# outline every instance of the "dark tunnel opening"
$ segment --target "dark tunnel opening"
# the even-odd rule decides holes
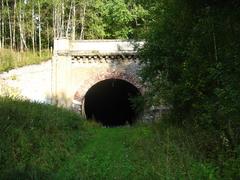
[[[140,94],[139,90],[135,86],[128,82],[120,79],[108,79],[97,83],[89,89],[85,97],[84,108],[87,119],[93,119],[105,126],[109,126],[111,127],[116,126],[120,126],[128,124],[133,124],[137,118],[138,114],[133,107],[130,99],[133,97],[139,96]]]

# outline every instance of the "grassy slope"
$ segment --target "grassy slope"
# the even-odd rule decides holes
[[[81,148],[84,136],[85,129],[80,117],[77,115],[66,110],[57,108],[49,105],[33,104],[26,101],[18,101],[5,98],[0,98],[0,113],[1,111],[0,121],[0,179],[4,179],[9,176],[17,177],[26,176],[29,172],[31,176],[38,173],[40,176],[50,175],[58,169]]]
[[[87,124],[77,115],[66,110],[47,105],[33,104],[28,102],[14,101],[4,98],[0,98],[0,159],[0,179],[96,179],[215,179],[217,173],[212,166],[200,160],[195,152],[193,144],[180,129],[165,127],[163,123],[160,129],[155,129],[160,125],[137,125],[133,127],[109,128],[104,128]]]
[[[38,57],[40,56],[36,53],[34,55],[34,53],[29,51],[23,52],[18,52],[12,51],[8,49],[0,49],[0,72],[6,71],[19,67],[26,66],[24,65],[38,64],[49,59],[51,56],[51,54],[49,52],[45,51],[42,52],[42,57]]]

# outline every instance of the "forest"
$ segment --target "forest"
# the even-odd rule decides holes
[[[240,47],[240,0],[223,1],[219,0],[150,0],[146,1],[142,0],[8,0],[1,0],[0,13],[0,52],[7,49],[16,52],[31,52],[41,56],[45,50],[52,51],[54,38],[66,38],[74,40],[95,39],[123,39],[144,40],[146,45],[138,52],[144,68],[139,73],[143,81],[147,86],[147,90],[144,96],[133,100],[137,109],[149,108],[161,106],[169,107],[169,111],[158,123],[154,124],[154,137],[150,140],[133,138],[134,150],[139,153],[139,159],[147,158],[152,167],[146,170],[146,177],[158,178],[175,179],[240,179],[240,173]],[[159,168],[158,163],[152,165],[160,156],[167,157],[165,162],[168,168],[165,173],[163,167]],[[190,154],[192,159],[185,160],[174,161],[175,156],[184,157]],[[150,147],[156,143],[156,148],[141,151],[138,147]],[[10,100],[0,100],[8,103],[8,108],[12,106]],[[162,176],[156,173],[157,169],[165,175]],[[91,179],[96,176],[85,176]],[[6,148],[0,145],[0,150]],[[8,110],[5,109],[6,118]],[[5,110],[0,104],[0,109]],[[142,129],[147,134],[148,130]],[[195,161],[203,163],[200,165]],[[43,169],[48,167],[43,165]],[[175,169],[179,167],[179,172]],[[181,171],[184,167],[186,171]]]
[[[149,5],[145,5],[140,1],[136,1],[132,0],[128,1],[120,0],[112,0],[108,1],[102,0],[55,0],[51,1],[43,0],[1,0],[1,7],[0,20],[1,24],[0,28],[1,46],[3,48],[9,48],[21,51],[29,50],[34,51],[40,51],[43,49],[50,49],[53,45],[53,39],[55,38],[84,39],[124,39],[141,37],[146,27]]]
[[[153,12],[153,17],[154,21],[150,24],[150,30],[147,34],[147,42],[142,52],[142,60],[145,65],[141,73],[149,88],[148,94],[144,101],[148,101],[149,105],[155,105],[164,104],[170,108],[170,113],[166,119],[170,124],[187,129],[193,134],[195,134],[199,150],[207,157],[214,160],[222,168],[221,171],[229,168],[228,173],[232,173],[233,180],[239,178],[240,120],[240,86],[239,82],[240,76],[240,37],[240,2],[235,0],[227,1],[212,0],[214,1],[196,0],[192,1],[186,0],[163,0],[158,3],[156,8]]]

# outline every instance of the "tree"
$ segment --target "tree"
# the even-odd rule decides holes
[[[142,71],[142,77],[149,85],[149,103],[155,105],[164,104],[171,107],[171,120],[175,123],[182,125],[190,124],[194,127],[201,127],[216,133],[218,137],[225,138],[229,142],[228,146],[234,149],[239,145],[240,134],[239,133],[240,121],[238,117],[240,116],[240,95],[238,79],[240,78],[240,54],[239,50],[240,44],[239,38],[240,30],[240,21],[238,20],[240,16],[240,7],[237,1],[218,2],[198,1],[191,2],[187,0],[173,1],[162,0],[158,5],[155,12],[152,17],[154,20],[151,26],[151,30],[147,38],[147,42],[142,52],[142,63],[144,63],[144,67]]]
[[[54,38],[85,39],[133,38],[141,36],[141,29],[146,28],[144,19],[148,13],[146,3],[135,0],[108,0],[110,1],[102,0],[55,0],[51,1],[45,0],[1,0],[0,13],[0,29],[1,47],[9,47],[16,50],[24,51],[28,50],[37,51],[41,53],[42,49],[49,49],[49,46],[52,46]]]

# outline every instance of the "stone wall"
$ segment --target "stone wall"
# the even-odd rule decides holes
[[[143,88],[140,82],[139,76],[137,74],[138,70],[141,68],[138,57],[136,55],[136,44],[142,44],[140,43],[134,43],[126,41],[104,40],[106,41],[79,41],[57,40],[55,42],[55,47],[53,59],[52,86],[53,86],[53,98],[54,102],[61,106],[68,107],[72,107],[75,109],[80,110],[84,101],[84,97],[87,92],[94,84],[107,79],[121,79],[129,82],[138,88],[140,92],[143,92]]]

